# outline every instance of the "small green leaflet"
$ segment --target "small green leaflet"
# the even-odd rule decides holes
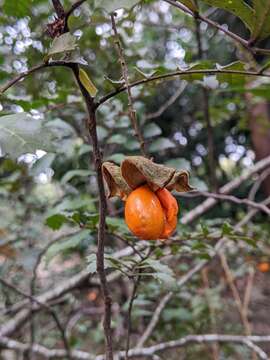
[[[46,151],[51,151],[55,149],[53,141],[56,137],[51,130],[40,120],[32,117],[25,113],[18,113],[16,114],[8,115],[0,117],[0,146],[3,152],[13,158],[16,158],[23,154],[30,153],[34,153],[38,148]]]
[[[84,70],[80,68],[79,71],[79,78],[81,82],[85,88],[92,97],[95,97],[97,93],[98,90],[97,89],[93,83],[88,76],[88,75]]]
[[[53,40],[51,47],[46,57],[47,58],[49,58],[53,56],[54,55],[63,53],[75,50],[77,46],[76,44],[77,38],[73,35],[68,32],[67,32],[58,37]]]
[[[69,221],[68,217],[63,214],[55,214],[47,218],[45,224],[51,228],[53,230],[59,230],[62,226],[64,223],[68,223]]]
[[[117,9],[124,8],[128,10],[130,9],[140,2],[140,0],[95,0],[95,8],[102,8],[105,10],[109,13],[111,13],[117,10]]]
[[[184,5],[192,11],[195,12],[199,11],[198,10],[198,8],[195,2],[193,1],[195,0],[178,0],[178,2],[182,3]]]
[[[254,24],[254,28],[252,33],[251,36],[254,41],[257,40],[262,40],[266,38],[270,35],[270,1],[260,0],[253,0],[253,6],[255,11]]]

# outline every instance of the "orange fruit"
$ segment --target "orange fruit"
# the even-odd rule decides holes
[[[162,235],[161,233],[161,238],[168,238],[174,231],[176,227],[177,223],[178,205],[176,200],[172,194],[166,189],[164,188],[165,189],[160,189],[156,191],[156,195],[157,195],[160,201],[164,211],[166,219],[165,224],[165,225]]]
[[[178,206],[175,198],[171,195],[169,191],[165,189],[160,189],[155,193],[146,185],[144,185],[131,192],[126,201],[125,208],[125,220],[132,233],[138,237],[145,240],[167,239],[174,231],[176,227],[177,221]]]
[[[262,262],[258,264],[257,263],[257,267],[259,271],[264,272],[268,272],[270,269],[270,264],[267,262]]]

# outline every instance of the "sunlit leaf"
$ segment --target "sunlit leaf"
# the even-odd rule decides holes
[[[54,39],[47,55],[47,57],[50,57],[57,54],[64,53],[66,52],[75,50],[77,45],[76,46],[77,39],[76,37],[68,32],[67,32]]]
[[[15,158],[26,153],[34,153],[38,149],[49,151],[55,150],[55,146],[52,141],[55,137],[52,131],[41,120],[33,118],[25,113],[16,113],[18,114],[8,115],[0,117],[0,146],[3,152],[13,158]]]
[[[34,163],[30,170],[30,174],[33,176],[36,176],[50,168],[55,158],[55,154],[51,153],[47,153],[39,159]]]
[[[146,138],[150,138],[154,136],[160,135],[162,131],[161,130],[159,126],[154,123],[151,123],[144,126],[143,131],[143,136]]]
[[[161,137],[157,138],[159,139],[154,140],[151,144],[149,148],[149,151],[154,152],[156,152],[164,150],[175,147],[175,145],[172,141],[167,138]]]
[[[80,169],[76,169],[78,170],[71,170],[65,173],[66,174],[62,177],[61,182],[64,184],[68,182],[74,178],[75,177],[84,177],[82,178],[88,177],[92,174],[94,173],[88,170]]]
[[[84,70],[80,68],[79,71],[79,78],[81,82],[85,88],[92,97],[95,97],[97,93],[98,90],[97,89],[91,80],[88,75]]]
[[[69,220],[65,215],[61,214],[56,214],[47,218],[45,224],[51,228],[53,230],[59,230],[62,226],[64,223],[68,223],[69,221]]]

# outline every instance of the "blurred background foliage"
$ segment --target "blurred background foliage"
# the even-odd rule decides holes
[[[53,148],[35,146],[25,153],[12,135],[9,139],[0,128],[0,144],[2,151],[0,161],[0,275],[28,293],[33,273],[33,268],[41,251],[49,246],[39,266],[35,292],[42,293],[87,267],[87,257],[95,252],[98,217],[97,210],[97,187],[93,166],[89,167],[92,148],[88,143],[85,127],[85,107],[71,72],[67,69],[57,67],[44,69],[29,76],[8,90],[0,99],[1,116],[14,115],[14,129],[25,136],[20,113],[32,114],[33,126],[30,130],[38,143],[39,134],[45,143],[49,131],[55,136]],[[192,184],[200,190],[214,191],[209,175],[214,171],[218,188],[235,178],[262,157],[256,146],[256,130],[253,125],[262,118],[265,122],[264,138],[269,135],[269,116],[267,112],[254,116],[252,110],[259,106],[267,106],[270,93],[269,79],[235,77],[219,82],[215,76],[189,77],[185,80],[177,79],[155,82],[133,88],[134,104],[149,154],[156,162],[190,171]],[[161,74],[199,62],[195,20],[162,1],[145,1],[130,10],[117,10],[117,26],[124,48],[131,81],[136,81],[154,73]],[[175,279],[186,272],[201,258],[208,258],[215,243],[214,233],[227,231],[246,215],[247,208],[228,202],[221,202],[191,225],[181,225],[181,217],[201,202],[202,198],[180,197],[180,219],[175,240],[181,240],[181,245],[154,247],[151,258],[158,262],[150,265],[153,277],[143,277],[134,303],[132,344],[142,333],[152,314],[158,298],[174,285]],[[163,312],[157,329],[147,344],[173,339],[192,333],[205,333],[215,331],[225,333],[242,333],[243,329],[218,259],[207,268],[208,286],[200,273],[174,297]],[[55,18],[50,2],[43,0],[0,0],[0,86],[18,74],[43,61],[51,45],[51,40],[45,33],[46,25]],[[109,15],[102,8],[94,7],[95,2],[87,1],[69,19],[70,32],[77,38],[78,48],[74,54],[97,88],[99,98],[118,87],[122,82],[120,65],[114,45]],[[264,334],[270,331],[267,300],[269,275],[256,271],[256,265],[261,261],[269,261],[269,218],[259,213],[245,226],[243,239],[233,239],[229,249],[229,262],[242,295],[250,269],[255,269],[257,279],[251,304],[250,314],[254,332]],[[55,306],[66,324],[68,339],[72,348],[81,348],[96,353],[102,352],[103,332],[101,324],[102,302],[98,286],[87,281],[55,302]],[[119,164],[125,156],[139,154],[139,146],[129,121],[126,94],[122,92],[98,108],[98,134],[104,160],[111,160]],[[224,66],[239,60],[252,67],[245,51],[223,34],[204,23],[200,23],[202,46],[207,67]],[[111,254],[136,240],[131,237],[123,220],[123,203],[114,199],[108,202],[106,253]],[[121,275],[112,287],[113,305],[113,328],[116,346],[122,348],[126,325],[126,316],[132,281],[127,277]],[[232,14],[199,1],[200,11],[246,39],[249,32],[241,21]],[[47,346],[58,346],[60,336],[45,311],[35,316],[38,320],[36,341]],[[215,168],[211,168],[208,155],[208,131],[203,109],[203,87],[209,93],[209,111],[213,129]],[[171,354],[171,359],[213,359],[211,347],[198,345]],[[7,321],[6,309],[22,298],[3,286],[0,293],[1,323]],[[251,353],[242,347],[224,345],[219,349],[220,359],[248,359]],[[233,193],[239,197],[245,197],[258,176],[254,175]],[[122,270],[129,263],[129,258],[117,263],[110,258],[108,267]],[[257,193],[256,200],[261,201],[269,194],[269,185],[265,184]],[[26,341],[25,325],[15,333],[17,338]],[[267,61],[267,57],[260,55],[254,59],[260,67]],[[35,131],[36,123],[46,127],[39,133]],[[62,1],[67,10],[71,5],[71,1]],[[270,153],[270,143],[265,149],[264,156]],[[270,44],[266,38],[262,43],[265,48]],[[250,89],[247,100],[247,85]]]

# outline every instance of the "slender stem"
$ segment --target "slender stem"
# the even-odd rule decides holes
[[[179,77],[187,75],[203,74],[208,75],[222,74],[241,75],[248,76],[263,77],[270,78],[270,73],[262,73],[255,71],[228,70],[216,69],[202,69],[200,70],[179,70],[160,75],[154,76],[136,81],[129,84],[130,88],[145,84],[149,82],[157,81],[162,79]],[[35,72],[41,69],[49,67],[63,67],[71,68],[78,64],[64,61],[52,61],[54,62],[40,64],[19,75],[10,81],[0,89],[0,95],[21,80],[25,78]],[[126,90],[126,84],[117,89],[105,95],[96,102],[94,104],[94,108],[96,109],[105,102],[110,99],[117,95]]]
[[[69,17],[77,8],[83,4],[86,0],[77,0],[79,1],[75,2],[65,14],[66,21],[67,21]]]
[[[65,12],[63,7],[60,1],[61,0],[52,0],[53,5],[55,10],[58,17],[59,18],[63,18],[65,16]]]
[[[124,51],[122,47],[120,37],[118,33],[115,21],[115,14],[111,14],[111,20],[113,32],[114,32],[116,49],[117,51],[122,70],[122,74],[125,82],[127,94],[128,96],[128,104],[129,114],[130,120],[135,132],[135,134],[140,144],[141,151],[144,156],[146,156],[145,145],[144,139],[140,129],[138,125],[138,122],[136,112],[134,108],[134,104],[133,99],[131,92],[131,88],[128,73],[128,68],[125,60]]]
[[[126,360],[128,360],[128,353],[130,346],[130,338],[132,327],[132,323],[131,319],[133,304],[137,294],[137,290],[139,285],[140,277],[140,273],[134,282],[133,287],[132,294],[130,298],[128,310],[127,319],[127,338],[126,343],[125,356]]]
[[[36,298],[31,295],[29,295],[24,292],[17,287],[16,287],[5,280],[1,278],[0,279],[0,283],[6,287],[12,290],[18,294],[28,299],[37,304],[42,308],[43,308],[50,313],[54,320],[56,324],[62,337],[66,352],[68,359],[72,360],[72,357],[68,342],[66,338],[65,331],[60,321],[56,312],[49,306],[48,305],[41,302]],[[29,352],[33,351],[33,344],[29,343]]]
[[[92,143],[93,148],[94,162],[97,178],[99,197],[99,217],[98,236],[97,263],[97,270],[100,280],[101,288],[104,301],[105,309],[103,322],[103,326],[106,340],[106,360],[113,360],[112,334],[111,327],[111,297],[109,291],[104,264],[104,246],[106,234],[105,225],[106,227],[106,215],[107,209],[106,202],[106,198],[103,180],[102,169],[102,158],[97,135],[96,122],[96,114],[94,101],[82,84],[79,77],[79,68],[77,65],[72,67],[73,73],[77,81],[86,105],[88,116],[86,125],[89,133],[89,137]]]
[[[260,72],[252,71],[231,70],[213,69],[201,69],[197,70],[179,70],[164,74],[145,78],[134,82],[129,84],[131,88],[151,82],[156,81],[163,79],[169,78],[173,80],[175,77],[179,77],[187,75],[203,74],[207,75],[224,74],[240,75],[251,76],[270,77],[270,74],[266,73],[261,74]],[[117,89],[107,94],[101,98],[96,102],[96,107],[98,107],[108,100],[114,97],[127,89],[125,84]]]
[[[208,155],[208,164],[210,176],[210,184],[212,189],[217,190],[216,166],[215,156],[214,139],[214,133],[210,114],[209,103],[209,91],[204,87],[202,88],[203,104],[203,110],[204,118],[207,128]],[[203,50],[202,43],[202,39],[201,35],[200,24],[197,17],[194,18],[195,21],[196,35],[198,50],[198,56],[201,61],[205,58],[205,54]]]

